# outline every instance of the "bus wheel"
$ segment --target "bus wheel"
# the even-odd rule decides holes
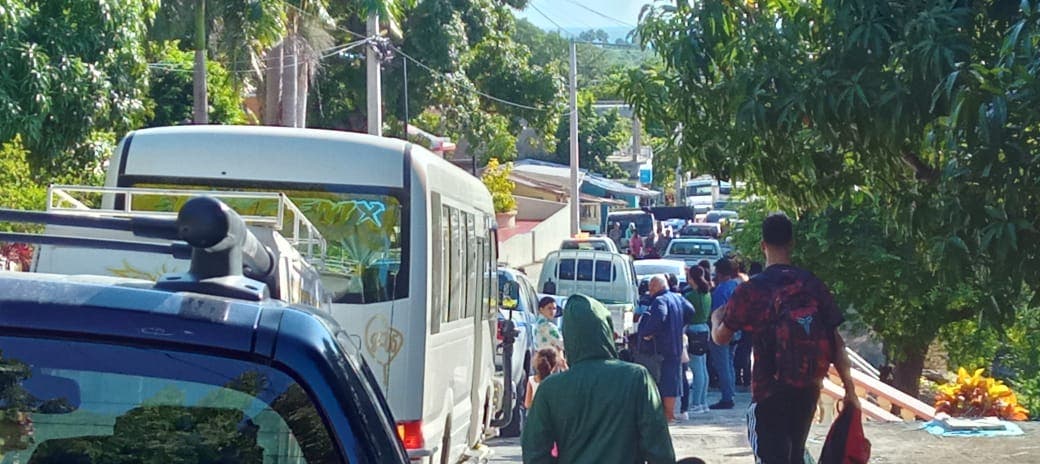
[[[451,444],[451,420],[450,415],[446,422],[442,443],[441,464],[450,464]]]

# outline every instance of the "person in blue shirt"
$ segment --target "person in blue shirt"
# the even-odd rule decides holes
[[[681,360],[683,348],[684,313],[695,311],[692,305],[679,294],[670,291],[666,278],[662,275],[656,275],[651,278],[649,286],[653,300],[649,308],[639,319],[638,335],[643,342],[651,342],[660,364],[660,375],[657,380],[666,418],[670,423],[675,421],[675,403],[680,394],[681,384]]]
[[[710,356],[712,367],[718,377],[719,388],[722,396],[719,401],[709,406],[709,409],[732,409],[734,405],[735,379],[733,349],[730,344],[720,345],[711,342],[710,347]],[[711,308],[712,312],[726,304],[740,282],[737,276],[737,268],[734,262],[728,258],[720,258],[715,264],[716,280],[717,284],[711,295]]]

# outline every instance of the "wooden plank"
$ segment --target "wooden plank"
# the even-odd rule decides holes
[[[860,402],[864,417],[872,420],[884,422],[902,422],[903,420],[875,404],[865,399],[861,398]],[[826,396],[835,400],[839,401],[844,398],[844,388],[825,378],[823,383],[823,387],[821,390],[822,396]],[[824,417],[829,416],[829,411],[824,411]]]
[[[922,420],[930,420],[934,419],[935,413],[934,407],[930,406],[911,396],[899,390],[876,379],[871,378],[869,374],[864,373],[856,369],[851,369],[852,376],[857,388],[862,387],[868,394],[876,396],[880,399],[882,398],[901,408],[905,418],[908,413]],[[830,373],[832,375],[837,375],[836,370],[832,367]]]

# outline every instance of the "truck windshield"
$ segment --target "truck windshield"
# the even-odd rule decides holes
[[[180,462],[305,463],[344,462],[317,408],[302,386],[287,375],[270,367],[232,359],[177,352],[122,346],[17,337],[0,337],[0,422],[3,430],[2,463]]]

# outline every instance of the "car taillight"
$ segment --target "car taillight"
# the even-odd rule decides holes
[[[503,339],[503,335],[502,333],[503,329],[504,321],[500,320],[498,321],[497,322],[497,329],[496,336],[497,340],[502,341]]]
[[[422,431],[422,421],[410,421],[408,422],[401,422],[397,424],[397,432],[406,449],[424,449],[425,443]]]

